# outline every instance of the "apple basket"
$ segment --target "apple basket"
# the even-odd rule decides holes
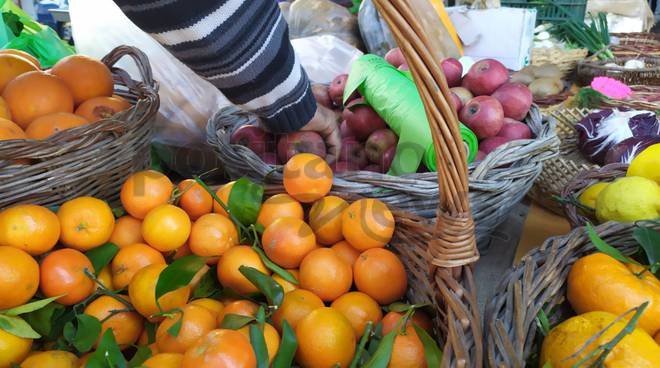
[[[543,119],[539,109],[533,105],[525,120],[533,135],[533,139],[515,140],[497,148],[482,161],[470,164],[468,168],[469,201],[476,224],[477,239],[479,244],[484,244],[491,231],[506,219],[512,208],[522,200],[542,171],[543,162],[557,155],[559,150],[559,141],[555,132],[555,122],[551,119]],[[346,171],[335,174],[334,188],[344,192],[380,199],[388,204],[424,217],[434,218],[440,193],[435,172],[417,173],[400,176],[395,176],[367,171]],[[266,184],[276,186],[282,184],[282,166],[268,164],[248,147],[230,143],[232,134],[242,126],[256,123],[258,117],[233,106],[221,110],[212,117],[207,126],[207,141],[213,148],[226,173],[233,179],[246,176]],[[452,115],[456,114],[452,105],[445,112]],[[462,148],[462,141],[460,136],[457,141]],[[436,152],[445,155],[443,151],[436,148]]]
[[[9,140],[0,142],[0,209],[19,203],[30,203],[48,206],[59,204],[70,198],[81,196],[93,196],[107,199],[111,202],[117,202],[122,180],[127,174],[148,167],[150,160],[150,144],[153,127],[153,120],[159,108],[158,85],[154,80],[147,56],[137,48],[120,45],[103,58],[102,62],[111,68],[115,85],[115,93],[125,98],[132,106],[128,109],[112,117],[79,127],[65,130],[44,140]],[[125,55],[131,57],[137,65],[142,82],[135,81],[124,71],[112,66]]]

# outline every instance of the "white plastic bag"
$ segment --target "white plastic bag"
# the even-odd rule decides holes
[[[205,127],[210,116],[221,108],[231,104],[214,86],[200,77],[173,56],[150,36],[141,30],[126,17],[112,0],[69,0],[69,6],[73,35],[78,51],[83,54],[98,58],[102,57],[115,47],[121,45],[135,46],[144,52],[149,58],[154,77],[159,83],[160,108],[157,120],[154,142],[176,147],[197,147],[204,146],[206,141]],[[120,61],[117,65],[130,73],[133,78],[140,78],[130,59]]]
[[[344,74],[348,74],[353,61],[363,55],[363,53],[351,45],[332,35],[325,35],[321,36],[315,36],[291,40],[294,50],[302,65],[312,82],[316,83],[329,84],[337,75]]]

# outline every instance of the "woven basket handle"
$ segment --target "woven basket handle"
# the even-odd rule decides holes
[[[475,262],[478,258],[473,221],[470,210],[468,194],[468,178],[467,159],[460,132],[457,114],[450,100],[450,91],[440,65],[443,57],[442,46],[438,40],[426,35],[433,34],[430,30],[444,27],[432,5],[426,0],[374,0],[374,4],[387,23],[404,55],[422,98],[430,126],[437,159],[437,172],[440,196],[436,222],[437,236],[430,244],[429,249],[432,264],[442,267],[457,267]]]
[[[132,58],[137,66],[140,77],[145,85],[149,88],[154,91],[158,88],[153,78],[153,73],[147,56],[140,49],[130,46],[123,45],[115,48],[102,58],[102,62],[110,68],[112,68],[119,60],[125,56],[128,56]],[[134,84],[134,82],[128,78],[130,80],[123,80],[128,85]],[[123,76],[122,79],[126,79]]]

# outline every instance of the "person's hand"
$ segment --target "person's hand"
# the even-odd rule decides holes
[[[302,131],[314,131],[321,135],[326,144],[327,150],[326,162],[333,163],[338,159],[341,145],[341,137],[339,129],[339,125],[341,118],[341,114],[340,113],[327,108],[317,103],[317,111],[313,117],[305,126],[300,129]]]

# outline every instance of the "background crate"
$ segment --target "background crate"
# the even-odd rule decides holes
[[[562,21],[571,18],[580,21],[584,19],[587,4],[587,0],[502,0],[501,3],[502,6],[518,8],[536,8],[537,12],[536,25],[549,22],[554,23]],[[568,14],[561,8],[563,7],[568,13]]]

